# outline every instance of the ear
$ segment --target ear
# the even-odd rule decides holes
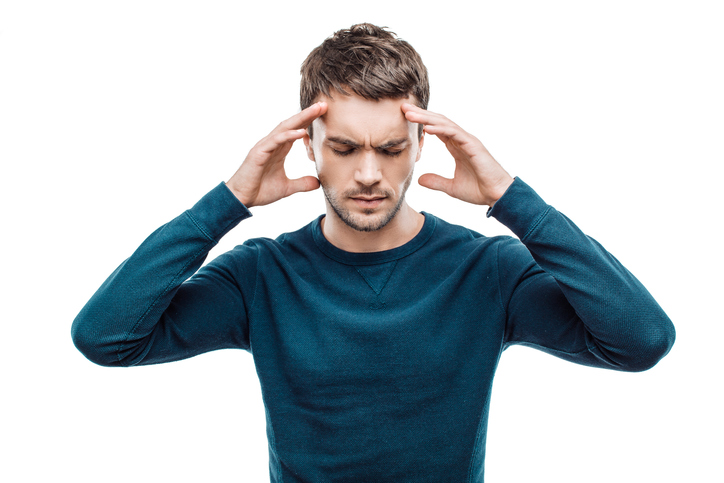
[[[424,144],[425,134],[423,133],[421,137],[419,139],[419,144],[417,153],[416,157],[415,162],[419,161],[419,160],[421,156],[422,149]]]
[[[312,161],[316,162],[312,145],[311,140],[308,133],[306,134],[305,134],[303,138],[302,137],[306,149],[308,158]]]

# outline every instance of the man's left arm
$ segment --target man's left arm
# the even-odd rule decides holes
[[[670,350],[675,338],[675,332],[671,321],[640,282],[596,241],[582,233],[570,220],[547,204],[520,179],[513,179],[492,157],[479,140],[443,116],[405,103],[402,108],[408,120],[424,124],[424,131],[440,138],[456,161],[454,177],[450,180],[434,174],[424,174],[419,181],[421,185],[444,192],[461,200],[491,207],[488,213],[510,228],[519,238],[522,244],[512,240],[500,245],[499,262],[502,296],[508,316],[506,343],[521,343],[531,345],[568,360],[590,365],[622,370],[638,371],[650,368]]]
[[[641,371],[651,368],[670,350],[675,338],[674,327],[662,309],[642,284],[613,256],[596,241],[582,232],[571,220],[546,203],[522,180],[517,177],[505,194],[488,213],[513,231],[521,241],[509,240],[499,246],[498,267],[501,292],[507,310],[506,343],[529,345],[567,360],[587,365],[627,371]]]

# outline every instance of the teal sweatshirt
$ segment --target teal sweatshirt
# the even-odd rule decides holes
[[[482,482],[488,410],[494,373],[502,352],[513,343],[527,345],[579,364],[626,371],[651,369],[670,349],[675,339],[674,326],[646,289],[607,251],[539,197],[528,185],[518,178],[488,213],[510,228],[520,238],[484,236],[426,213],[423,229],[411,241],[395,249],[372,253],[348,253],[327,242],[320,228],[321,216],[300,230],[271,239],[251,239],[200,268],[211,247],[250,213],[222,183],[189,210],[156,231],[108,278],[75,319],[71,330],[74,344],[90,361],[107,366],[128,366],[168,362],[223,348],[240,348],[252,354],[261,385],[266,412],[271,482]]]

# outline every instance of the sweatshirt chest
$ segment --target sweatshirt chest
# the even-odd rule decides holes
[[[260,375],[287,374],[291,381],[302,381],[305,388],[316,385],[323,391],[342,387],[347,391],[360,387],[429,383],[436,378],[438,383],[455,378],[470,364],[496,365],[504,328],[504,314],[498,299],[498,289],[494,271],[478,264],[460,264],[453,268],[427,263],[421,258],[417,260],[398,260],[377,265],[356,266],[333,263],[322,266],[310,265],[301,270],[283,266],[259,273],[253,307],[249,315],[251,346]]]

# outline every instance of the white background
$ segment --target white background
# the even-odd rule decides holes
[[[678,339],[671,353],[650,372],[627,374],[576,366],[530,349],[512,348],[503,355],[494,387],[487,446],[486,482],[630,482],[722,481],[722,365],[719,348],[722,337],[721,184],[724,127],[723,16],[716,1],[569,1],[319,2],[53,1],[3,0],[0,7],[0,143],[2,214],[2,388],[0,481],[150,482],[165,481],[268,481],[264,412],[251,356],[242,351],[222,351],[167,365],[113,370],[92,365],[74,348],[70,338],[71,321],[102,281],[152,230],[177,215],[234,172],[251,146],[283,119],[298,111],[298,68],[308,52],[334,31],[365,20],[389,27],[417,48],[431,73],[431,110],[443,113],[480,138],[498,160],[617,256],[649,289],[676,324]],[[255,235],[273,237],[302,226],[325,209],[319,190],[253,210],[255,216],[228,234],[210,258]],[[491,236],[508,232],[481,209],[413,185],[407,198],[412,206]],[[452,173],[452,161],[436,139],[428,139],[416,172]],[[315,174],[301,147],[296,145],[287,162],[291,175]]]

